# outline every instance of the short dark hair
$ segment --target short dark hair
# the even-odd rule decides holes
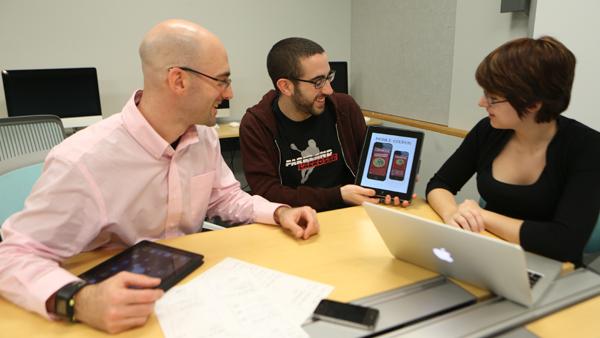
[[[274,45],[269,52],[267,58],[267,68],[269,75],[276,90],[278,90],[276,85],[277,81],[282,78],[291,79],[299,78],[303,75],[300,63],[301,59],[317,54],[321,54],[325,52],[321,46],[315,42],[308,39],[297,37],[292,37],[281,40]]]
[[[527,113],[527,108],[539,101],[543,103],[536,117],[536,123],[549,122],[556,119],[569,106],[575,70],[576,59],[573,53],[560,42],[551,36],[544,36],[538,39],[521,38],[507,42],[494,50],[481,62],[477,69],[475,76],[478,83],[486,92],[504,97],[515,109],[519,117],[523,118]]]

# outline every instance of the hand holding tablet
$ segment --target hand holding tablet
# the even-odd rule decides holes
[[[101,329],[110,333],[116,333],[144,324],[154,311],[154,304],[163,294],[167,290],[203,263],[203,256],[198,254],[147,241],[142,241],[78,276],[88,283],[72,298],[74,310],[73,319],[84,322],[93,327]]]

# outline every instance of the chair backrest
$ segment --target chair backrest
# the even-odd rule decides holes
[[[43,151],[47,151],[64,140],[64,130],[61,119],[53,115],[33,115],[31,116],[24,116],[4,118],[0,118],[0,162],[26,154]]]
[[[594,229],[584,249],[584,253],[593,253],[600,252],[600,214],[599,216]]]
[[[6,160],[0,161],[0,176],[11,172],[15,170],[35,164],[39,164],[43,163],[49,151],[47,150],[42,150],[35,152],[26,154],[15,157],[10,158]]]
[[[10,171],[0,175],[0,191],[3,191],[0,195],[0,227],[9,216],[23,209],[25,201],[31,191],[33,186],[41,174],[43,166],[43,162],[39,162]]]

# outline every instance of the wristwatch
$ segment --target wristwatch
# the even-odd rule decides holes
[[[76,281],[68,284],[64,286],[56,292],[55,301],[55,314],[68,320],[75,323],[74,312],[75,302],[74,298],[77,292],[87,285],[87,282],[83,281]]]

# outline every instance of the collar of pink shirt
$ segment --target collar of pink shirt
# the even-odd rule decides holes
[[[122,115],[125,127],[136,141],[150,154],[157,159],[164,157],[172,157],[175,152],[167,141],[159,135],[145,118],[137,106],[142,98],[143,90],[137,90],[122,111]],[[185,148],[190,145],[199,142],[198,132],[195,125],[191,125],[181,137],[179,142],[178,151]]]

